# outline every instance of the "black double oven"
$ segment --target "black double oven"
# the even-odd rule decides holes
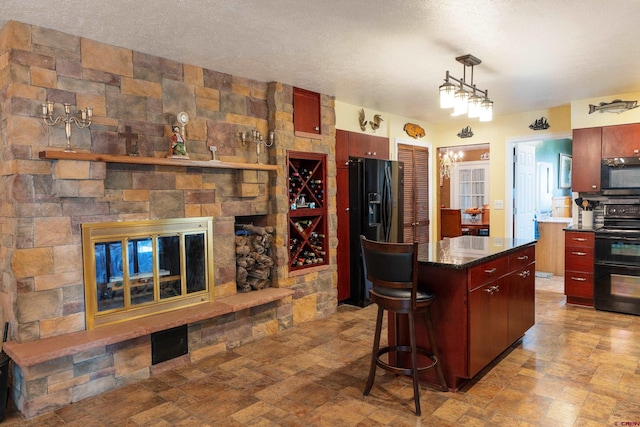
[[[640,204],[624,203],[626,204],[608,204],[604,205],[603,227],[595,229],[595,243],[594,300],[594,308],[601,310],[640,315]]]

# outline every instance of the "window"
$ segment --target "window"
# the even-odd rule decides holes
[[[489,161],[472,161],[468,162],[459,162],[454,167],[454,173],[452,174],[451,199],[452,207],[462,209],[462,210],[475,207],[479,208],[488,203],[489,199]]]

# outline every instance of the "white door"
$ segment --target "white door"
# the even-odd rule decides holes
[[[535,174],[535,147],[527,145],[523,143],[515,144],[514,175],[514,222],[515,238],[529,240],[534,239],[535,235],[534,225],[536,185]]]

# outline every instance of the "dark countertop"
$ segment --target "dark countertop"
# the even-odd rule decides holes
[[[419,245],[418,263],[447,268],[461,269],[470,267],[510,253],[529,245],[535,244],[537,240],[524,240],[518,239],[478,236],[463,236]]]
[[[568,231],[589,232],[593,232],[599,228],[601,228],[600,226],[590,227],[584,227],[580,225],[572,225],[563,229],[564,231]]]

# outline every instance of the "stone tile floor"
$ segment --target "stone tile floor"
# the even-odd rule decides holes
[[[640,317],[608,313],[564,304],[562,277],[536,278],[536,324],[523,338],[458,393],[443,393],[424,385],[421,391],[422,417],[414,416],[411,381],[379,370],[375,386],[370,396],[363,400],[362,391],[367,376],[376,307],[362,309],[342,305],[336,314],[326,319],[310,322],[275,336],[237,348],[194,364],[171,369],[142,381],[65,407],[53,413],[27,420],[10,404],[4,426],[368,426],[609,426],[640,425]]]

